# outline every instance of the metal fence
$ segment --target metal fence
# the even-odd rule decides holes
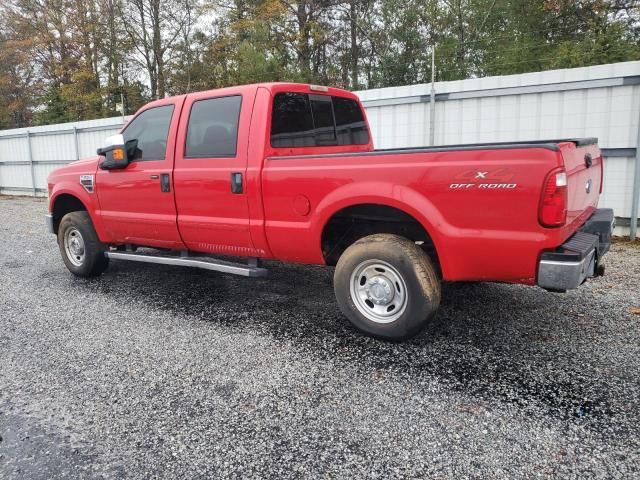
[[[598,137],[605,156],[605,186],[600,205],[613,208],[621,227],[619,234],[635,233],[640,199],[640,62],[626,62],[617,64],[448,82],[436,82],[435,87],[435,118],[433,127],[434,143],[442,145],[451,144],[584,137]],[[46,194],[46,176],[56,166],[93,154],[107,136],[117,132],[122,125],[122,117],[13,130],[0,131],[0,193]],[[422,84],[357,92],[366,107],[376,148],[408,147],[428,145],[430,136],[431,84]]]
[[[47,194],[46,178],[50,171],[61,165],[83,158],[95,155],[97,147],[101,146],[107,136],[117,133],[124,123],[122,117],[111,118],[28,128],[0,131],[0,194]]]

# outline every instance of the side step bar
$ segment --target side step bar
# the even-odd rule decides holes
[[[250,277],[264,277],[269,273],[267,269],[259,267],[256,259],[250,259],[248,265],[226,261],[204,256],[192,256],[156,255],[130,252],[112,251],[108,251],[104,253],[108,258],[112,259],[133,261],[169,265],[192,267]]]

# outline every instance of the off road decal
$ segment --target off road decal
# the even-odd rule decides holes
[[[516,189],[517,183],[511,182],[514,176],[513,172],[505,168],[500,168],[492,171],[478,170],[468,170],[456,175],[455,179],[459,182],[449,184],[450,189],[458,190],[481,189],[493,190],[496,189]]]

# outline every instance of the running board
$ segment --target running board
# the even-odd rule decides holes
[[[141,253],[113,251],[106,251],[105,256],[112,259],[124,260],[158,264],[192,267],[250,277],[265,277],[269,270],[259,267],[257,262],[253,259],[249,260],[256,265],[246,265],[217,259],[210,257],[158,255],[153,255]]]

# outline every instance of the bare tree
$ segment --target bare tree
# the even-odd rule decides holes
[[[196,0],[128,0],[125,4],[120,6],[120,15],[125,29],[135,50],[139,56],[138,61],[148,74],[152,98],[164,98],[166,90],[166,82],[167,64],[171,59],[174,48],[181,37],[192,28],[194,20],[193,14],[193,6]]]

